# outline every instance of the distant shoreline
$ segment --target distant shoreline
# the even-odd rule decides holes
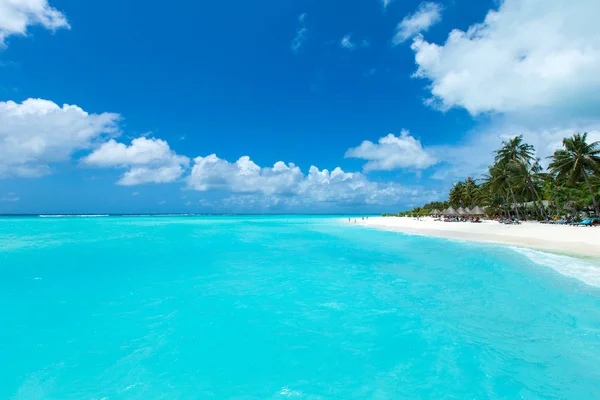
[[[531,248],[546,251],[579,257],[592,257],[600,260],[600,227],[584,227],[549,225],[532,222],[526,222],[520,225],[504,225],[494,221],[485,221],[481,223],[451,222],[436,221],[432,218],[428,217],[418,219],[409,217],[372,217],[364,220],[357,218],[356,225],[400,232],[410,234],[468,241],[491,243]],[[347,224],[354,225],[346,219]]]
[[[63,217],[69,217],[74,218],[79,217],[83,218],[88,217],[201,217],[206,216],[204,217],[251,216],[312,216],[317,217],[321,216],[342,217],[347,217],[352,214],[340,213],[138,213],[140,214],[132,213],[116,213],[112,214],[108,213],[91,213],[87,214],[77,213],[72,214],[66,213],[45,213],[41,214],[34,213],[30,214],[0,214],[0,218],[5,217],[33,217],[35,218],[54,217],[58,218]],[[379,215],[377,214],[361,214],[369,217]],[[360,218],[360,216],[356,217],[353,213],[352,218]]]

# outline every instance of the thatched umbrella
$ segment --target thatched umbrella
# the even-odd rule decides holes
[[[467,215],[471,215],[471,211],[467,206],[464,210]]]
[[[485,211],[483,211],[480,207],[476,206],[471,210],[471,214],[474,215],[486,215]]]
[[[448,216],[453,216],[457,214],[457,212],[451,207],[447,208],[449,209],[444,210],[443,215]]]
[[[432,210],[429,214],[430,215],[435,216],[440,214],[440,211],[436,209]]]
[[[460,215],[465,215],[466,213],[466,211],[461,207],[460,207],[455,211]]]

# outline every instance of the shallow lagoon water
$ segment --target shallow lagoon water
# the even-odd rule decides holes
[[[596,287],[595,267],[584,261],[528,250],[407,235],[342,224],[334,217],[277,216],[271,217],[174,217],[0,218],[0,369],[0,399],[349,399],[480,398],[505,399],[592,399],[600,397],[600,288]]]

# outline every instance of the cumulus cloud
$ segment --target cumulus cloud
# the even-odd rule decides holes
[[[194,159],[194,164],[188,182],[190,186],[196,190],[205,191],[212,189],[221,189],[239,193],[260,191],[266,194],[289,194],[302,177],[300,169],[292,163],[288,164],[281,162],[276,163],[272,168],[261,168],[246,156],[240,158],[235,163],[231,163],[212,154],[206,157],[198,157]]]
[[[59,106],[51,101],[39,99],[28,99],[19,104],[12,101],[0,102],[0,177],[37,177],[51,173],[51,164],[70,160],[71,156],[75,151],[88,149],[92,147],[94,142],[107,135],[115,135],[119,133],[118,122],[121,116],[113,113],[91,114],[76,105],[67,105]]]
[[[350,50],[354,50],[358,47],[367,47],[371,44],[366,40],[367,39],[360,41],[360,43],[353,42],[352,39],[351,34],[346,34],[340,41],[340,46],[345,49]]]
[[[345,157],[362,159],[368,161],[364,167],[364,172],[380,170],[391,170],[405,168],[412,168],[423,169],[431,166],[437,163],[436,158],[424,149],[420,141],[411,136],[407,130],[402,130],[399,136],[390,134],[379,139],[377,144],[367,140],[363,142],[357,147],[347,150]]]
[[[351,36],[352,35],[348,34],[344,36],[340,42],[340,46],[347,49],[351,50],[355,48],[357,46],[352,42],[351,37]]]
[[[439,4],[432,2],[422,2],[416,12],[406,17],[398,24],[395,36],[392,40],[393,45],[398,45],[420,33],[425,32],[432,26],[442,20],[441,19],[442,8]]]
[[[596,21],[600,11],[600,2],[596,0],[583,0],[572,2],[560,0],[504,0],[497,10],[489,11],[483,22],[471,26],[466,32],[459,30],[452,31],[443,45],[430,43],[418,36],[412,44],[418,69],[415,76],[430,80],[431,97],[429,102],[443,109],[462,107],[474,115],[486,112],[510,112],[521,113],[531,110],[549,108],[571,113],[574,109],[593,109],[590,104],[599,105],[600,73],[600,28]]]
[[[189,158],[176,154],[164,140],[152,138],[140,137],[132,140],[129,146],[111,139],[82,160],[83,164],[90,166],[102,167],[129,168],[116,184],[127,186],[138,185],[148,183],[166,183],[175,181],[182,175],[189,163]]]
[[[307,35],[308,31],[305,24],[306,17],[306,13],[302,13],[298,18],[300,25],[293,40],[291,44],[291,49],[294,53],[298,53],[306,40]]]
[[[49,5],[47,0],[0,0],[0,47],[6,47],[6,38],[12,35],[26,35],[29,26],[36,25],[40,25],[47,29],[54,31],[60,28],[70,29],[66,16],[62,13]]]
[[[197,157],[187,182],[191,189],[202,191],[213,190],[234,193],[225,202],[232,206],[244,205],[257,208],[267,208],[275,206],[283,206],[290,207],[329,203],[340,205],[386,205],[402,203],[423,195],[436,196],[435,193],[407,188],[396,183],[371,182],[363,174],[345,172],[338,167],[331,171],[311,166],[306,175],[293,163],[286,164],[280,161],[272,167],[260,167],[247,156],[242,157],[234,163],[218,158],[215,154],[204,157]]]

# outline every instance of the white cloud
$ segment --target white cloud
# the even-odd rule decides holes
[[[294,53],[298,53],[306,40],[308,31],[305,25],[306,13],[302,13],[298,18],[300,25],[299,29],[298,29],[294,38],[291,44],[291,49]]]
[[[406,202],[420,196],[436,196],[435,193],[406,188],[396,183],[371,182],[362,174],[345,172],[338,167],[330,171],[311,166],[306,176],[298,167],[291,163],[278,162],[272,167],[261,167],[245,156],[234,163],[218,158],[215,154],[204,157],[197,157],[188,180],[189,188],[201,191],[221,191],[236,194],[225,201],[222,205],[267,208],[275,206],[289,207],[331,203],[337,205],[388,205]]]
[[[365,39],[363,39],[358,45],[357,43],[352,41],[352,39],[351,34],[346,34],[340,41],[340,45],[341,47],[349,50],[353,50],[360,46],[361,47],[367,47],[371,44]]]
[[[75,105],[65,105],[61,107],[51,101],[39,99],[28,99],[19,104],[12,101],[0,102],[0,177],[37,177],[51,173],[51,164],[69,160],[75,151],[88,149],[92,147],[93,143],[105,135],[115,135],[119,133],[118,122],[121,116],[112,113],[90,114]]]
[[[368,161],[364,168],[365,172],[379,170],[391,170],[403,168],[412,168],[423,169],[431,166],[437,163],[437,159],[424,149],[420,141],[411,136],[407,130],[402,130],[399,136],[390,134],[379,139],[377,144],[370,141],[364,141],[358,147],[349,149],[346,153],[345,157],[362,159]]]
[[[268,194],[291,193],[292,188],[302,179],[302,173],[298,167],[291,163],[287,165],[282,162],[278,162],[271,168],[261,168],[247,156],[241,157],[235,164],[219,158],[214,154],[204,157],[197,157],[194,161],[194,165],[188,182],[192,188],[201,191],[213,189],[222,189],[239,193],[251,193],[259,191]]]
[[[40,25],[47,29],[54,31],[60,28],[70,28],[65,15],[49,5],[47,0],[0,0],[0,47],[6,46],[6,38],[12,35],[26,35],[29,26],[36,25]]]
[[[164,163],[186,164],[190,161],[185,156],[179,156],[171,150],[167,142],[160,139],[141,137],[132,140],[129,146],[111,139],[85,158],[84,162],[90,165],[106,167],[114,167],[134,165],[145,165],[157,162]]]
[[[169,165],[171,166],[153,167],[135,167],[124,173],[122,177],[117,182],[118,185],[127,186],[132,186],[150,183],[169,183],[175,181],[184,173],[185,169],[182,165]]]
[[[384,11],[388,9],[386,8],[395,0],[381,0],[384,10]]]
[[[352,42],[351,38],[351,34],[348,34],[344,36],[340,42],[340,46],[347,49],[352,50],[357,46]]]
[[[0,198],[0,201],[11,202],[16,202],[20,200],[20,196],[19,198],[14,192],[9,192],[4,196]]]
[[[400,44],[420,33],[425,32],[432,26],[442,20],[441,19],[442,8],[439,4],[432,2],[422,2],[416,12],[404,18],[399,24],[395,35],[391,42],[395,45]]]
[[[600,13],[600,2],[596,0],[583,0],[567,2],[563,0],[504,0],[496,11],[490,11],[482,23],[472,25],[466,32],[455,30],[450,33],[445,44],[439,45],[425,41],[422,37],[417,37],[412,45],[418,67],[415,75],[429,80],[432,97],[429,102],[444,109],[461,106],[474,115],[486,112],[499,112],[522,113],[534,110],[552,108],[560,113],[575,114],[598,109],[600,88],[600,27],[596,18]]]
[[[130,168],[116,184],[127,186],[139,185],[146,183],[164,183],[173,182],[181,176],[189,164],[189,158],[177,154],[171,149],[166,141],[153,138],[140,137],[133,140],[129,146],[111,139],[82,160],[85,165],[100,167]]]

